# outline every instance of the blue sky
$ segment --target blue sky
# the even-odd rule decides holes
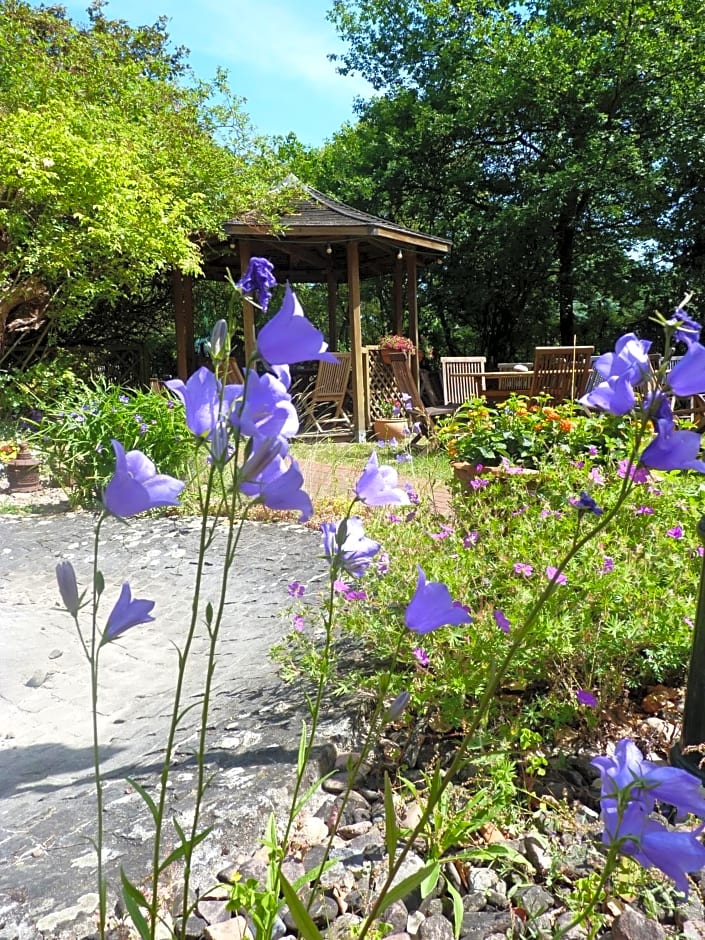
[[[339,76],[326,56],[343,48],[334,28],[325,18],[333,0],[111,0],[104,11],[108,17],[125,19],[133,25],[152,23],[162,14],[170,19],[168,31],[175,46],[183,45],[191,49],[189,60],[197,76],[204,79],[212,78],[218,65],[228,68],[232,91],[247,100],[244,107],[257,131],[266,134],[284,134],[293,131],[304,144],[318,145],[333,134],[343,122],[353,119],[353,100],[356,96],[369,97],[372,88],[360,78]],[[73,21],[86,21],[87,1],[62,0]]]

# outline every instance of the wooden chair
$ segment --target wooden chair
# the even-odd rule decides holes
[[[343,424],[347,427],[352,427],[350,416],[344,410],[344,403],[348,388],[351,371],[351,352],[335,353],[338,360],[337,364],[324,361],[319,361],[315,384],[312,392],[304,407],[303,420],[311,422],[319,432],[324,433],[324,424]],[[317,407],[324,404],[335,406],[331,415],[329,407],[324,414],[317,416]]]
[[[498,363],[498,371],[506,374],[502,375],[497,378],[497,388],[499,392],[505,392],[508,398],[511,394],[520,395],[529,395],[532,378],[532,363],[525,363]]]
[[[591,357],[594,351],[594,346],[566,346],[562,347],[536,347],[535,352],[534,364],[529,394],[531,398],[541,395],[548,395],[553,403],[577,399],[584,394],[592,368]]]
[[[226,363],[219,363],[218,367],[215,374],[228,385],[233,384],[244,384],[244,377],[241,369],[235,358],[231,356]]]
[[[484,375],[486,363],[486,357],[441,357],[443,400],[445,406],[452,405],[458,406],[464,402],[474,398],[481,397],[485,390],[485,384]]]
[[[407,396],[411,406],[411,415],[414,421],[419,424],[420,430],[412,439],[412,444],[424,435],[431,437],[434,427],[434,419],[451,414],[457,409],[453,406],[427,406],[423,403],[409,365],[409,361],[404,353],[392,353],[389,364],[392,370],[396,387],[402,396]]]

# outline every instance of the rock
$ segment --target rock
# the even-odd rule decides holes
[[[633,907],[627,907],[619,917],[617,917],[612,927],[612,940],[664,940],[665,933],[662,927],[655,921],[649,919]]]
[[[386,940],[411,940],[408,933],[404,932],[400,932],[388,935],[387,934]]]
[[[515,895],[518,902],[526,911],[531,918],[536,918],[544,912],[551,909],[554,905],[554,900],[553,896],[538,885],[529,885],[531,886],[518,888]]]
[[[346,773],[335,773],[330,776],[323,782],[321,786],[324,792],[337,795],[343,793],[348,787],[348,778]]]
[[[231,919],[231,913],[227,908],[227,901],[224,899],[202,898],[198,900],[197,909],[197,914],[205,921],[207,925],[211,925]]]
[[[348,940],[356,935],[356,929],[358,925],[362,923],[362,918],[356,914],[346,913],[337,918],[324,933],[324,937],[328,940]]]
[[[688,940],[705,940],[705,922],[701,920],[685,920],[680,928],[684,938]]]
[[[419,911],[412,911],[407,918],[407,925],[406,929],[408,934],[412,936],[416,936],[419,930],[421,925],[426,919],[425,914]]]
[[[705,918],[705,912],[702,901],[697,898],[692,892],[688,899],[677,905],[674,911],[674,920],[675,924],[678,928],[682,928],[686,921],[690,921],[694,923],[702,922]]]
[[[334,899],[324,896],[318,896],[314,900],[309,909],[309,913],[316,926],[321,927],[328,927],[337,918],[338,912],[338,906]],[[282,918],[288,930],[297,933],[298,929],[295,921],[288,906],[283,909]],[[300,897],[305,907],[308,902],[308,896],[305,890],[300,893]]]
[[[536,871],[541,874],[544,874],[550,870],[552,866],[552,857],[543,844],[543,839],[540,839],[534,835],[528,835],[524,840],[524,853]]]
[[[246,918],[240,916],[231,919],[226,922],[209,925],[205,930],[203,935],[206,940],[244,940],[248,935]]]
[[[64,651],[58,648],[54,648],[56,649],[51,650],[47,657],[51,660],[54,660],[61,657]]]
[[[461,928],[461,940],[487,940],[493,935],[499,934],[505,938],[514,926],[512,915],[508,912],[494,912],[466,913],[463,918]]]
[[[323,819],[315,816],[301,814],[296,821],[295,838],[307,846],[317,845],[327,841],[329,834],[329,829]]]
[[[25,682],[25,686],[31,688],[37,688],[42,686],[46,682],[50,675],[51,674],[39,669]]]
[[[408,852],[393,879],[389,889],[394,888],[411,875],[415,873],[425,866],[422,859],[413,852]],[[383,882],[380,880],[380,887]]]
[[[342,839],[351,840],[359,836],[363,836],[373,828],[373,823],[369,820],[362,820],[348,825],[343,825],[338,828],[337,833]]]
[[[502,891],[503,884],[496,872],[488,868],[468,868],[467,875],[469,889],[473,890],[486,892],[490,890],[497,890]]]
[[[486,906],[488,900],[484,892],[478,891],[471,891],[462,898],[463,911],[468,912],[478,912],[483,910]]]
[[[570,923],[574,920],[575,916],[573,912],[567,911],[557,917],[556,923],[557,932],[559,932],[562,940],[583,940],[587,935],[587,930],[583,925],[578,924],[567,930]]]
[[[429,917],[420,925],[419,932],[419,940],[454,940],[454,933],[452,925],[444,916],[435,914]]]
[[[443,916],[444,912],[444,904],[440,897],[427,897],[422,902],[419,908],[426,916],[427,918],[433,916]]]
[[[395,931],[400,932],[406,929],[408,918],[408,911],[403,901],[394,901],[384,912],[380,919],[391,927]]]

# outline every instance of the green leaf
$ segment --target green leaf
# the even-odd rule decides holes
[[[395,857],[399,836],[399,831],[397,826],[392,787],[388,773],[385,770],[384,783],[385,832],[385,843],[388,855],[391,860]]]
[[[303,773],[305,766],[307,750],[307,729],[306,722],[302,720],[302,727],[299,745],[297,763],[297,772],[300,776]]]
[[[309,940],[323,940],[322,936],[306,909],[293,888],[284,875],[280,871],[280,880],[282,892],[301,936]]]
[[[140,906],[148,910],[149,906],[142,892],[134,885],[130,882],[122,868],[120,872],[125,905],[134,925],[138,932],[142,940],[149,940],[151,934],[149,925],[147,920],[141,912]]]
[[[379,915],[397,900],[402,900],[410,894],[416,887],[420,885],[429,874],[433,871],[438,863],[434,862],[425,866],[417,871],[413,873],[388,892],[382,900],[378,909]]]
[[[152,797],[147,792],[144,787],[132,778],[127,777],[126,780],[132,788],[136,790],[148,807],[155,822],[158,820],[158,809],[156,804]]]
[[[178,832],[183,842],[167,856],[160,864],[158,870],[160,874],[168,868],[172,864],[179,859],[186,856],[190,852],[209,835],[213,827],[209,827],[196,835],[192,840],[187,839],[182,831]],[[175,826],[178,824],[174,821]]]
[[[464,913],[462,898],[456,888],[446,879],[446,889],[452,900],[453,906],[454,932],[455,940],[459,940]]]
[[[94,578],[94,588],[97,596],[100,596],[103,592],[105,588],[105,583],[103,574],[100,570],[96,570]]]
[[[421,883],[420,888],[421,897],[426,898],[433,890],[436,886],[440,875],[440,864],[437,860],[433,865],[432,869],[427,876]]]

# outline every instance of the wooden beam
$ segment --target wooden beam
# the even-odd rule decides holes
[[[327,272],[327,295],[328,317],[328,341],[329,347],[332,351],[336,351],[338,346],[337,323],[337,284],[335,274],[332,269]]]
[[[365,394],[362,355],[361,315],[360,304],[359,253],[357,242],[351,241],[347,245],[347,256],[350,334],[352,381],[353,419],[353,438],[355,442],[362,443],[366,440],[367,430],[365,419]]]
[[[402,333],[403,311],[403,258],[397,257],[395,261],[393,292],[393,328],[392,332],[399,335]]]
[[[254,353],[256,346],[255,317],[253,305],[243,297],[242,308],[243,306],[243,326],[245,357],[246,364],[249,363],[250,359]],[[251,256],[251,248],[249,240],[239,239],[240,274],[241,278],[246,272]]]
[[[182,381],[186,381],[193,370],[195,353],[194,344],[193,299],[193,278],[175,270],[172,274],[177,360],[177,375]]]
[[[407,301],[409,330],[408,334],[418,351],[419,340],[417,296],[417,279],[416,256],[415,252],[409,250],[406,255],[407,289]],[[419,377],[418,355],[412,357],[412,371],[418,387]]]

